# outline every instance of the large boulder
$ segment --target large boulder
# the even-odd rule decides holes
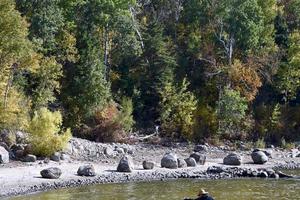
[[[206,160],[206,156],[197,152],[193,153],[189,156],[195,159],[195,161],[201,165],[204,165]]]
[[[187,167],[187,164],[185,160],[181,158],[178,158],[177,160],[178,164],[178,168],[183,168]]]
[[[0,164],[4,164],[9,162],[9,152],[2,146],[0,146]]]
[[[80,166],[77,171],[77,174],[80,176],[87,176],[89,177],[96,176],[96,173],[93,165],[83,165],[85,166]]]
[[[142,166],[143,164],[143,169],[149,170],[154,168],[154,162],[150,161],[143,161]]]
[[[228,165],[241,165],[242,161],[242,157],[239,155],[235,153],[232,153],[228,155],[223,159],[223,164]]]
[[[131,158],[129,156],[126,156],[122,157],[118,165],[117,170],[119,172],[132,172],[134,168],[133,162]]]
[[[40,173],[43,178],[52,179],[57,179],[61,176],[62,172],[59,168],[55,167],[50,167],[52,168],[48,168],[41,171]]]
[[[176,154],[170,153],[166,153],[161,160],[161,167],[172,169],[174,169],[178,168],[178,163]]]
[[[256,164],[263,164],[267,162],[268,160],[268,158],[264,152],[259,150],[254,150],[251,155],[252,159],[255,165]]]
[[[194,158],[190,157],[186,159],[185,160],[185,161],[188,167],[196,167],[197,163],[196,165],[196,160]]]

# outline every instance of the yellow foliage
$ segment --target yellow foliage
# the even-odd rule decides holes
[[[235,60],[233,65],[229,68],[229,75],[232,85],[233,89],[234,89],[240,92],[242,96],[247,97],[245,98],[249,101],[255,100],[254,99],[258,92],[258,90],[262,85],[261,79],[256,71],[255,66],[249,66],[242,63],[238,60]]]
[[[32,146],[33,153],[37,155],[45,156],[49,156],[55,152],[63,149],[71,137],[71,133],[70,128],[64,131],[61,129],[62,123],[62,116],[59,111],[53,112],[50,111],[46,108],[42,108],[34,113],[34,116],[29,124],[28,132],[30,133],[30,138],[29,140]]]

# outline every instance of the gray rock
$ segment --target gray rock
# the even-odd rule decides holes
[[[263,164],[267,162],[268,160],[268,158],[265,153],[259,150],[257,151],[254,150],[251,155],[252,159],[255,165],[256,164]]]
[[[272,156],[273,150],[271,149],[265,149],[267,150],[263,150],[263,151],[268,158],[272,158]]]
[[[14,158],[18,160],[22,159],[24,156],[25,155],[26,155],[24,151],[25,150],[18,150],[14,152]]]
[[[264,171],[262,171],[258,173],[258,177],[265,178],[269,177],[268,176],[268,173]]]
[[[81,176],[85,176],[89,177],[96,176],[96,173],[93,165],[83,165],[85,166],[80,166],[77,172],[78,175]]]
[[[125,154],[125,153],[123,148],[116,148],[115,151],[119,154]]]
[[[185,160],[180,158],[177,159],[178,164],[178,168],[183,168],[187,167],[187,164]]]
[[[294,176],[290,175],[287,174],[280,171],[275,172],[278,174],[280,178],[294,178]]]
[[[0,164],[4,164],[9,163],[9,153],[4,147],[0,146]]]
[[[48,168],[41,171],[40,173],[43,178],[52,179],[58,179],[61,175],[62,173],[61,169],[60,169],[56,167],[50,167],[52,168]]]
[[[7,144],[8,147],[9,145],[9,147],[16,143],[16,136],[14,132],[4,129],[5,130],[1,130],[0,135],[0,141],[1,141]]]
[[[130,149],[126,152],[130,155],[133,155],[134,153],[135,152],[131,149]]]
[[[70,160],[70,156],[68,154],[62,153],[60,159],[63,160],[67,161]]]
[[[8,152],[10,150],[8,146],[5,142],[0,142],[0,146],[4,147]]]
[[[239,155],[235,153],[232,153],[228,155],[223,159],[223,164],[228,165],[241,165],[242,161],[242,157]]]
[[[25,156],[22,160],[24,162],[36,162],[37,159],[35,155],[34,155],[29,154]]]
[[[131,158],[129,156],[126,156],[122,157],[118,165],[117,170],[119,172],[132,172],[134,168],[133,162]]]
[[[143,164],[143,169],[150,170],[148,169],[153,169],[154,167],[154,165],[155,163],[151,161],[143,161],[142,166]]]
[[[205,145],[197,145],[194,147],[194,151],[197,152],[207,152],[208,151],[208,147]]]
[[[57,162],[61,161],[60,160],[61,154],[59,152],[55,152],[54,154],[50,156],[50,160]]]
[[[197,152],[193,153],[189,156],[195,159],[197,163],[201,164],[199,165],[204,165],[206,160],[206,156],[201,154]]]
[[[271,174],[269,177],[272,178],[279,179],[280,176],[276,173]]]
[[[104,150],[104,154],[108,156],[110,156],[114,154],[114,152],[110,147],[106,147]]]
[[[46,158],[42,161],[46,164],[48,164],[50,161],[50,159],[48,158]]]
[[[171,153],[166,153],[161,160],[161,167],[167,168],[174,169],[178,168],[178,164],[177,157],[175,154]]]
[[[188,167],[196,167],[197,163],[196,165],[196,160],[194,158],[190,157],[186,159],[185,160],[185,161]]]

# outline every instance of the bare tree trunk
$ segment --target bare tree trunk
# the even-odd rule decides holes
[[[108,53],[109,39],[108,35],[109,33],[108,26],[108,22],[105,27],[104,34],[104,64],[106,69],[105,70],[105,76],[107,81],[109,80],[110,66],[109,68],[108,57],[109,51]]]
[[[9,91],[12,85],[13,80],[13,76],[16,68],[17,68],[17,64],[15,62],[10,69],[9,75],[6,85],[4,96],[4,108],[8,107],[7,106],[8,98]]]

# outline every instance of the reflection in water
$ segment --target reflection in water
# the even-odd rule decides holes
[[[283,179],[279,180],[265,179],[239,179],[235,180],[182,180],[163,182],[139,183],[117,184],[113,184],[90,186],[78,188],[66,189],[41,193],[33,195],[14,198],[16,200],[82,200],[80,199],[89,200],[137,200],[179,200],[185,197],[195,197],[200,187],[201,188],[205,188],[215,199],[230,200],[267,200],[271,199],[290,200],[300,200],[300,180],[295,180]]]

